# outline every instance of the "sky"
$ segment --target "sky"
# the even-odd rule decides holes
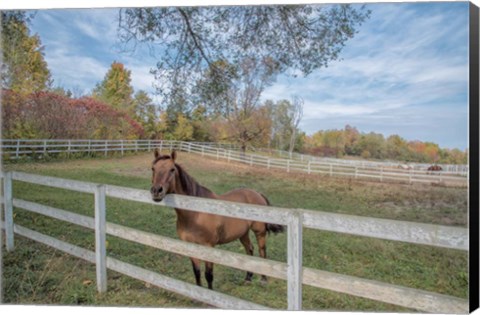
[[[397,134],[406,139],[436,142],[443,148],[457,148],[464,150],[468,145],[468,2],[420,2],[416,3],[368,3],[366,7],[372,11],[371,16],[359,29],[355,37],[347,42],[340,56],[340,60],[332,61],[327,68],[320,69],[305,77],[279,76],[276,82],[264,91],[263,99],[290,99],[296,94],[304,99],[304,115],[299,127],[309,135],[321,129],[342,129],[348,124],[355,127],[361,132],[377,132],[386,136]],[[155,96],[154,78],[149,71],[156,66],[156,59],[147,47],[138,46],[136,51],[125,51],[117,41],[117,25],[118,11],[114,9],[53,9],[49,10],[38,10],[30,26],[31,32],[39,35],[44,46],[45,59],[52,74],[54,84],[81,94],[88,93],[103,79],[113,61],[121,62],[131,71],[132,85],[136,91],[145,90],[160,104],[160,99]]]

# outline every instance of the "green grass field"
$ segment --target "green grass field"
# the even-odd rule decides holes
[[[302,208],[373,217],[467,227],[467,189],[428,186],[375,183],[275,171],[203,158],[197,155],[180,152],[178,162],[202,184],[219,193],[240,187],[253,188],[265,194],[274,206]],[[108,270],[108,293],[97,295],[95,283],[95,266],[27,239],[17,236],[14,251],[4,255],[4,302],[14,304],[89,305],[206,308],[207,306]],[[445,249],[304,229],[303,266],[431,291],[468,299],[468,252]],[[151,153],[119,158],[80,159],[61,162],[7,164],[4,169],[149,190]],[[107,255],[194,284],[194,278],[189,258],[172,254],[112,237],[107,237]],[[266,286],[262,285],[258,275],[251,284],[244,284],[245,271],[214,265],[214,290],[274,308],[286,308],[286,281],[270,278]],[[107,198],[107,221],[158,234],[176,238],[175,224],[176,220],[174,209]],[[37,202],[81,214],[93,216],[93,195],[33,185],[14,181],[14,197]],[[388,312],[411,311],[400,307],[310,287],[303,286],[303,308],[307,310],[374,311]],[[15,208],[13,217],[16,223],[94,251],[94,232],[83,228],[24,211]],[[267,244],[267,255],[272,260],[286,261],[286,234],[270,235]],[[243,254],[243,246],[238,241],[218,247]]]

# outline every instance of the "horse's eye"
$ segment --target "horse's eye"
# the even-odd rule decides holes
[[[169,171],[172,173],[176,172],[175,171],[175,168],[173,168]]]
[[[155,171],[155,169],[153,168],[150,170]]]

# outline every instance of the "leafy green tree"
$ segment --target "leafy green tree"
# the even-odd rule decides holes
[[[29,30],[27,24],[33,17],[22,11],[1,11],[1,41],[3,61],[1,65],[1,87],[7,89],[26,95],[34,92],[45,91],[51,86],[52,82],[51,75],[44,57],[44,48],[38,35],[31,35]]]
[[[186,141],[192,140],[193,138],[193,127],[191,123],[186,117],[181,114],[179,114],[177,118],[177,124],[173,132],[173,137],[174,135],[175,140]]]
[[[193,110],[191,119],[193,128],[193,139],[197,141],[208,142],[213,140],[210,134],[210,130],[209,126],[211,122],[208,117],[206,107],[202,105],[199,105]]]
[[[131,71],[126,69],[123,64],[114,61],[102,82],[98,83],[92,93],[94,98],[106,103],[110,105],[114,108],[129,112],[133,117],[133,100],[132,96],[133,92],[133,88],[131,85]]]
[[[404,139],[398,135],[392,135],[387,138],[386,143],[386,157],[390,159],[409,162],[411,158],[411,155],[409,151],[408,142]]]
[[[156,139],[159,133],[158,120],[158,110],[152,100],[145,91],[139,90],[135,95],[133,101],[133,105],[134,119],[141,124],[144,130],[144,134],[146,138],[151,139]]]
[[[221,6],[199,7],[171,7],[124,9],[119,12],[119,37],[126,46],[136,47],[140,43],[148,43],[160,46],[156,74],[159,92],[169,99],[174,98],[177,86],[183,87],[188,95],[194,94],[192,87],[207,69],[211,70],[213,80],[220,84],[229,80],[230,68],[215,63],[220,60],[235,65],[246,59],[264,60],[269,59],[278,65],[278,71],[283,73],[291,69],[306,75],[319,68],[324,67],[332,60],[337,59],[347,40],[353,37],[359,27],[370,14],[363,6],[341,5],[270,5],[268,6]]]
[[[383,135],[378,133],[370,132],[370,133],[361,135],[359,140],[357,144],[357,151],[361,153],[362,157],[367,158],[383,159],[385,155],[385,140]]]

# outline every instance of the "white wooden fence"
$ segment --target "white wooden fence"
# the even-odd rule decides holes
[[[260,148],[252,148],[250,149],[255,152],[262,152],[270,155],[274,155],[291,159],[303,161],[307,161],[328,163],[341,164],[345,165],[365,167],[365,166],[378,168],[383,167],[395,168],[402,167],[407,167],[414,170],[427,171],[428,167],[433,164],[419,163],[410,163],[406,164],[402,162],[394,161],[374,161],[359,159],[347,159],[328,157],[322,157],[280,150]],[[462,175],[466,175],[469,169],[468,165],[450,164],[436,164],[442,167],[443,170],[447,172]]]
[[[161,275],[107,256],[105,245],[105,235],[107,234],[163,250],[277,278],[287,280],[288,310],[302,310],[302,284],[402,306],[426,312],[443,313],[468,313],[468,301],[464,299],[396,285],[308,268],[302,266],[302,227],[341,233],[463,250],[468,251],[468,229],[461,228],[346,215],[300,209],[288,209],[237,203],[177,195],[169,195],[160,203],[153,202],[148,191],[16,172],[7,172],[2,174],[4,181],[3,201],[5,211],[2,226],[6,233],[6,247],[8,251],[14,250],[14,233],[34,240],[95,264],[97,269],[97,290],[104,293],[107,289],[106,269],[110,269],[202,302],[225,309],[265,309],[266,307]],[[173,207],[245,219],[287,225],[288,249],[287,263],[268,260],[184,242],[118,225],[105,221],[105,200],[106,196],[150,204]],[[15,198],[12,194],[12,180],[94,194],[95,198],[95,214],[94,218]],[[14,223],[13,207],[37,213],[95,230],[95,253],[37,232]]]
[[[421,183],[466,187],[468,183],[468,173],[443,171],[439,172],[430,172],[413,169],[409,170],[381,165],[359,164],[346,164],[342,163],[308,160],[300,160],[280,158],[273,158],[269,156],[256,154],[245,154],[237,150],[232,149],[232,145],[228,144],[200,143],[162,140],[2,140],[3,155],[11,159],[17,159],[23,156],[37,156],[41,157],[48,155],[63,154],[67,156],[76,153],[102,154],[106,155],[110,152],[117,152],[123,154],[127,152],[148,151],[158,148],[168,150],[174,149],[201,154],[205,156],[239,162],[271,169],[279,169],[288,172],[299,172],[311,174],[321,174],[331,176],[374,180],[384,182]]]

